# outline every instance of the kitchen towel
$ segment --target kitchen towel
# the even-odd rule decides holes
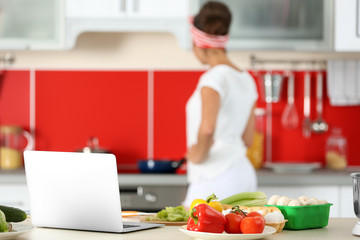
[[[334,106],[343,106],[360,105],[360,60],[329,60],[327,66],[327,92],[330,100],[330,104]]]

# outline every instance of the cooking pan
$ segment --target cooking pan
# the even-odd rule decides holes
[[[138,167],[141,173],[175,173],[175,171],[187,160],[184,158],[178,161],[162,159],[157,159],[139,160],[138,163]]]

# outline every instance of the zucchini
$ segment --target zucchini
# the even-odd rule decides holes
[[[18,208],[6,206],[0,205],[0,211],[1,211],[5,214],[6,220],[6,222],[19,222],[23,221],[27,218],[27,214],[22,210]]]

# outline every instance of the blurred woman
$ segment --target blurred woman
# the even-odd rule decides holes
[[[186,121],[188,173],[189,186],[184,205],[189,207],[193,199],[199,198],[203,199],[214,192],[220,200],[237,193],[247,191],[255,191],[257,187],[257,182],[255,170],[246,156],[246,150],[252,143],[254,131],[254,106],[258,96],[254,80],[248,72],[241,70],[230,61],[225,50],[231,21],[231,13],[225,4],[217,2],[207,2],[191,21],[191,30],[193,41],[193,51],[195,55],[202,64],[210,65],[208,69],[200,78],[196,88],[186,106]]]

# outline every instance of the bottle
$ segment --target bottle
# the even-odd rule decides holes
[[[347,140],[342,134],[342,132],[340,128],[334,128],[333,127],[332,132],[331,134],[328,138],[326,142],[326,149],[325,153],[326,165],[329,169],[338,170],[344,170],[347,166],[348,161],[347,160]]]
[[[255,129],[252,146],[251,147],[247,149],[247,156],[250,161],[256,170],[262,167],[264,158],[264,121],[265,109],[261,108],[256,108],[254,112],[255,116]]]

